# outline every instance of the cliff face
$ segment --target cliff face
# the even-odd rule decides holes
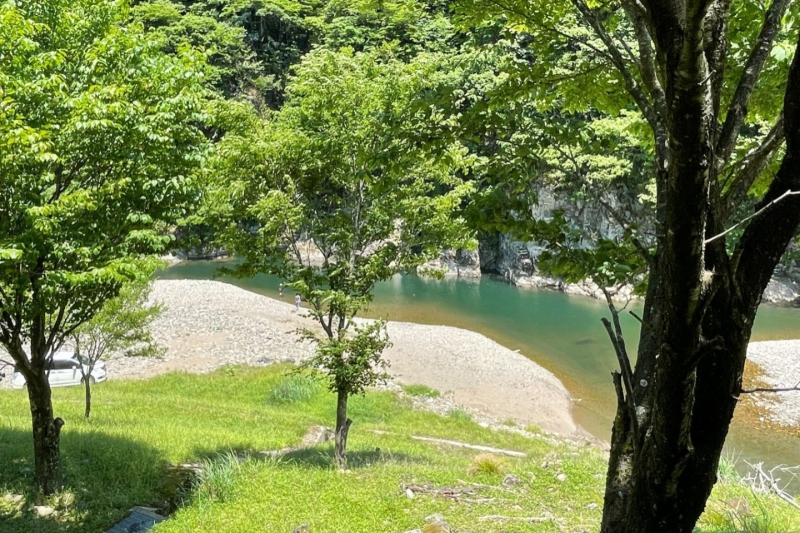
[[[495,234],[481,238],[478,251],[445,250],[438,261],[428,263],[432,267],[445,270],[445,277],[459,277],[478,279],[482,273],[501,276],[509,282],[520,288],[543,288],[599,298],[604,298],[600,288],[590,281],[570,284],[541,272],[537,267],[537,259],[545,248],[538,243],[513,240],[509,234]],[[567,219],[585,231],[586,237],[580,246],[591,247],[597,238],[613,239],[620,236],[621,230],[618,224],[607,216],[606,211],[596,204],[576,203],[566,197],[542,189],[539,193],[539,205],[532,210],[532,217],[539,220],[552,218],[554,210],[563,210]],[[800,260],[793,260],[775,270],[775,275],[764,293],[764,301],[778,305],[800,307]],[[636,208],[634,202],[628,202],[610,194],[606,201],[614,208],[627,213]],[[630,287],[623,287],[614,296],[620,299],[628,299],[631,295]],[[793,251],[797,252],[799,247],[795,242]]]

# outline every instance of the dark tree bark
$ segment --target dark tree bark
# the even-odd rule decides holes
[[[341,469],[346,469],[346,448],[349,429],[352,422],[347,416],[348,394],[346,391],[339,391],[337,395],[337,417],[335,433],[335,461],[337,466]]]
[[[34,480],[36,485],[44,495],[50,495],[59,492],[62,486],[62,475],[60,457],[60,431],[65,422],[60,418],[54,418],[51,397],[51,392],[45,371],[33,374],[26,375],[26,381],[32,420],[34,451]]]
[[[652,37],[664,76],[667,116],[663,117],[668,137],[668,155],[660,166],[666,174],[658,179],[661,229],[652,263],[637,362],[632,379],[625,379],[625,368],[614,377],[619,402],[613,429],[602,528],[603,533],[691,533],[714,486],[720,456],[739,396],[747,348],[758,305],[774,269],[800,224],[800,196],[786,193],[800,190],[800,55],[796,55],[790,69],[782,118],[787,150],[778,173],[731,256],[725,249],[725,238],[716,238],[724,231],[730,209],[721,201],[717,174],[726,162],[718,163],[715,147],[721,140],[728,155],[746,113],[747,99],[761,65],[745,72],[734,106],[738,105],[722,130],[724,138],[717,140],[719,95],[715,93],[715,73],[725,56],[718,43],[709,46],[708,28],[724,28],[726,23],[711,17],[727,16],[728,3],[722,1],[643,2],[649,22],[640,32],[655,31]],[[764,58],[776,30],[764,29],[752,55]],[[776,24],[776,14],[786,3],[776,0],[766,16],[765,25]],[[619,352],[617,333],[608,328]]]

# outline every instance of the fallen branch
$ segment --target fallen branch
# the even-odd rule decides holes
[[[527,456],[525,453],[516,451],[485,446],[481,445],[471,444],[463,442],[422,436],[411,435],[410,439],[438,444],[442,444],[471,449],[497,454],[523,458]],[[400,435],[397,433],[380,430],[372,430],[373,434],[386,435]]]
[[[478,520],[480,522],[487,522],[491,521],[496,522],[512,522],[535,523],[541,523],[546,522],[552,519],[548,517],[511,517],[500,515],[486,515],[488,516],[479,517]]]
[[[466,443],[462,442],[428,437],[416,436],[412,435],[411,439],[420,441],[466,448],[481,451],[503,455],[522,458],[527,457],[525,453],[516,451]]]
[[[758,463],[752,464],[746,461],[744,461],[754,472],[742,479],[755,490],[760,491],[765,493],[771,491],[779,497],[800,511],[800,504],[789,494],[785,490],[786,487],[781,488],[778,484],[780,478],[775,479],[775,472],[784,472],[789,474],[793,477],[797,476],[797,467],[791,468],[779,465],[771,469],[766,473],[763,469],[763,463]]]

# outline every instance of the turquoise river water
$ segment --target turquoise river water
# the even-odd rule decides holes
[[[600,319],[609,314],[606,305],[597,300],[545,290],[520,290],[500,280],[486,277],[476,282],[457,280],[436,281],[411,275],[398,275],[376,287],[374,301],[366,315],[400,321],[453,326],[478,331],[509,348],[519,351],[559,377],[576,400],[573,413],[577,422],[597,437],[608,440],[616,402],[609,372],[616,369],[616,360]],[[763,430],[758,420],[746,420],[737,415],[728,439],[728,453],[750,461],[763,461],[768,464],[800,464],[800,431]],[[761,306],[755,326],[752,340],[767,340],[800,338],[800,310]],[[159,276],[163,279],[211,279],[222,261],[192,261],[173,265]],[[277,298],[279,279],[270,276],[260,275],[250,279],[221,279],[246,289]],[[639,323],[627,314],[621,318],[630,352],[635,354]],[[283,297],[293,301],[293,293]]]

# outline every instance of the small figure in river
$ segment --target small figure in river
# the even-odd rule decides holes
[[[299,294],[296,294],[295,297],[295,304],[296,312],[299,312],[300,308],[301,298]]]
[[[282,297],[284,296],[285,291],[285,287],[283,283],[281,282],[279,285],[279,296]]]

